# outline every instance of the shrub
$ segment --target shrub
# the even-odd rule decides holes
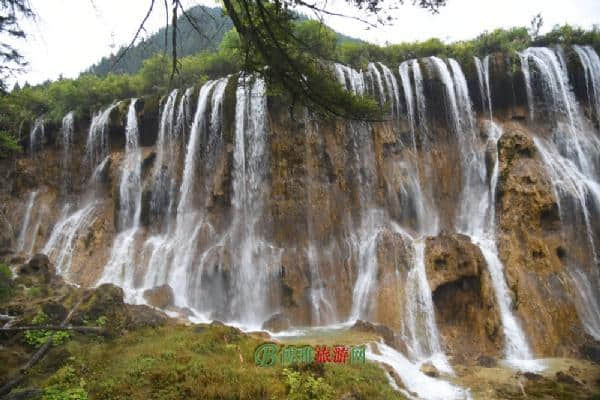
[[[67,331],[30,330],[29,330],[25,332],[25,341],[30,345],[37,348],[45,344],[48,340],[52,340],[52,344],[56,346],[57,345],[62,344],[69,340],[71,336]],[[39,311],[33,319],[32,322],[33,325],[38,325],[47,323],[49,319],[47,315],[43,311]]]

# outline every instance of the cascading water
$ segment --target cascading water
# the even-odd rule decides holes
[[[138,138],[139,134],[136,111],[136,105],[137,99],[132,99],[128,108],[127,121],[125,131],[125,153],[122,165],[121,179],[119,187],[119,228],[122,230],[139,225],[139,221],[141,206],[141,155]]]
[[[580,110],[570,86],[564,58],[561,50],[554,51],[546,48],[530,48],[521,53],[523,73],[531,79],[526,80],[527,92],[531,94],[529,105],[531,115],[537,118],[538,100],[547,110],[551,124],[549,137],[534,137],[534,142],[546,167],[558,203],[563,232],[569,225],[574,225],[568,236],[577,244],[587,247],[590,257],[587,267],[575,262],[569,261],[567,267],[576,290],[577,299],[576,303],[580,318],[587,332],[600,340],[600,294],[598,290],[600,279],[597,267],[598,259],[596,244],[596,236],[592,222],[592,213],[596,216],[600,208],[600,190],[598,161],[600,156],[600,141],[585,125]],[[591,107],[595,105],[595,94],[600,89],[597,85],[594,71],[600,70],[600,59],[591,55],[590,49],[575,47],[586,72],[586,80],[588,95],[593,94],[589,99]],[[536,74],[530,73],[535,68]]]
[[[323,325],[338,322],[337,309],[334,296],[331,295],[329,288],[325,286],[321,268],[322,255],[319,253],[324,251],[323,246],[315,240],[314,216],[312,212],[312,208],[307,207],[307,220],[308,242],[306,251],[309,268],[309,274],[311,285],[310,291],[311,307],[311,323],[315,326]],[[311,136],[320,137],[320,128],[318,120],[312,118],[313,116],[307,110],[306,115],[307,125],[312,123],[313,129],[306,129],[306,146],[305,153],[307,165],[314,165],[308,160],[315,156],[311,154]],[[307,172],[308,181],[307,198],[308,204],[312,204],[313,200],[318,197],[318,191],[314,188],[316,180],[316,173],[315,168],[309,168]]]
[[[174,89],[166,99],[162,107],[159,126],[157,143],[156,148],[157,148],[153,181],[153,186],[151,202],[151,208],[154,216],[158,215],[166,209],[168,215],[172,210],[174,202],[173,199],[175,190],[177,159],[176,147],[178,142],[176,140],[177,130],[173,128],[175,123],[174,118],[175,108],[178,90]],[[183,118],[185,107],[182,98],[181,114],[177,116]],[[184,122],[179,122],[182,126]]]
[[[511,310],[511,299],[503,271],[504,268],[498,256],[495,234],[495,193],[498,174],[497,153],[491,176],[491,184],[487,182],[487,167],[485,161],[485,152],[488,147],[497,149],[497,142],[502,133],[491,121],[488,130],[488,143],[480,143],[475,132],[474,119],[466,80],[458,63],[450,58],[451,75],[442,60],[431,57],[446,90],[447,103],[451,108],[449,112],[454,124],[462,160],[463,185],[461,193],[461,205],[456,223],[458,231],[471,237],[472,241],[479,246],[485,259],[491,277],[505,336],[505,351],[507,359],[516,366],[532,370],[540,367],[534,362],[525,362],[531,360],[533,356],[519,322]]]
[[[241,77],[236,94],[235,134],[234,161],[232,182],[233,194],[233,227],[237,232],[233,232],[232,239],[238,236],[240,241],[233,251],[235,260],[234,287],[241,294],[234,299],[232,306],[233,313],[240,322],[259,327],[269,314],[269,308],[266,296],[270,286],[270,277],[271,271],[279,274],[281,252],[263,240],[259,231],[264,228],[262,223],[265,191],[263,183],[266,177],[268,156],[267,150],[268,128],[267,121],[266,84],[263,79],[257,77],[251,86],[251,78]]]
[[[79,208],[71,213],[71,205],[66,203],[58,221],[54,226],[49,238],[41,251],[48,256],[54,264],[57,272],[62,275],[68,280],[70,276],[73,258],[80,238],[83,232],[88,230],[97,216],[98,200],[96,196],[96,190],[101,176],[105,171],[109,161],[108,150],[108,126],[111,112],[118,103],[110,106],[105,110],[96,114],[92,119],[88,133],[85,149],[86,151],[84,165],[92,169],[91,175],[86,185],[86,189]]]
[[[62,147],[61,161],[62,175],[62,183],[61,190],[63,195],[69,194],[72,189],[72,174],[71,170],[72,166],[72,150],[74,130],[74,111],[72,111],[63,117],[60,133],[59,140]]]
[[[118,227],[121,231],[114,241],[109,260],[98,283],[112,282],[119,284],[126,289],[130,289],[133,285],[137,250],[135,242],[139,227],[141,210],[141,198],[142,194],[141,179],[141,152],[139,146],[139,132],[136,109],[137,99],[131,99],[128,109],[125,131],[125,151],[119,187],[119,202]]]
[[[194,87],[187,88],[182,97],[179,104],[175,124],[175,131],[177,135],[181,138],[186,137],[189,132],[189,129],[193,121],[192,120],[193,116],[191,108],[192,104],[192,96],[194,92]]]
[[[31,223],[32,211],[34,207],[36,200],[37,195],[37,191],[32,191],[29,196],[29,198],[26,207],[22,225],[17,241],[16,246],[17,251],[22,252],[26,250],[27,243],[27,239],[31,230]],[[34,237],[31,237],[32,242],[33,241]]]
[[[596,119],[600,120],[600,58],[591,46],[582,46],[576,45],[572,47],[577,54],[584,69],[584,72],[588,102],[592,108]]]
[[[190,293],[190,278],[193,273],[201,272],[200,266],[195,265],[194,260],[198,257],[196,242],[200,234],[207,229],[210,234],[214,230],[195,203],[195,187],[201,145],[205,136],[210,135],[207,131],[211,128],[208,124],[207,111],[210,104],[210,96],[216,86],[226,85],[226,78],[219,81],[211,81],[205,84],[200,90],[197,108],[185,156],[183,175],[181,186],[179,192],[179,202],[177,208],[176,226],[172,246],[178,252],[174,255],[173,266],[169,273],[168,282],[174,290],[176,303],[188,306],[193,304],[194,293]]]
[[[411,149],[417,156],[417,134],[420,134],[420,142],[425,151],[428,147],[426,117],[426,104],[420,67],[417,60],[409,60],[399,65],[399,73],[402,85],[411,135]],[[408,176],[414,177],[405,191],[407,195],[414,203],[416,225],[415,230],[420,234],[437,234],[439,222],[437,212],[432,203],[433,195],[433,187],[431,183],[424,186],[421,177],[417,160],[407,163]],[[426,175],[431,175],[431,167],[430,158],[427,154],[422,168]],[[414,77],[414,91],[410,76],[411,69]]]
[[[412,240],[413,246],[413,267],[408,273],[405,289],[406,293],[405,318],[405,324],[402,334],[406,341],[411,358],[420,363],[429,360],[441,371],[452,374],[452,370],[442,350],[435,318],[435,314],[431,292],[425,269],[425,245],[422,239],[419,240]],[[402,231],[397,229],[398,233]]]
[[[378,63],[383,72],[384,79],[387,90],[386,91],[388,95],[388,101],[390,104],[392,115],[398,116],[400,104],[399,99],[399,91],[397,81],[394,75],[388,67],[381,63]]]
[[[352,308],[349,319],[354,321],[360,318],[367,319],[371,308],[371,294],[374,288],[377,269],[376,252],[377,238],[384,225],[385,215],[374,207],[373,199],[375,180],[375,160],[370,127],[365,122],[349,122],[347,127],[352,147],[353,166],[359,183],[358,190],[360,209],[360,224],[358,230],[350,232],[350,242],[358,260],[357,277],[353,289],[353,297]],[[344,86],[349,90],[353,90],[357,94],[363,94],[365,78],[362,72],[346,67],[339,69],[348,75],[349,86]],[[376,88],[371,90],[372,94],[381,96],[381,105],[385,102],[385,95],[380,74],[374,64],[370,64],[368,74],[370,80]]]
[[[367,358],[380,363],[388,365],[397,373],[405,387],[422,399],[434,400],[471,399],[469,392],[462,389],[447,382],[430,377],[421,372],[418,365],[411,362],[401,353],[383,343],[370,343],[367,349]],[[410,396],[407,392],[403,394]]]
[[[45,254],[52,260],[56,268],[57,273],[69,280],[72,263],[78,240],[83,231],[86,231],[94,220],[97,203],[93,201],[71,214],[67,214],[68,208],[64,211],[62,216],[54,227],[51,234],[42,251]]]
[[[33,126],[30,132],[29,142],[30,154],[32,157],[36,155],[37,152],[41,149],[44,144],[45,140],[45,122],[43,117],[38,117],[35,121]]]
[[[353,304],[349,320],[368,319],[371,312],[373,294],[376,287],[378,266],[377,261],[377,246],[380,235],[386,227],[401,235],[413,248],[413,266],[407,275],[406,290],[406,313],[403,336],[409,348],[413,361],[420,363],[431,361],[440,370],[451,374],[452,370],[442,350],[436,325],[432,297],[425,271],[424,254],[424,244],[422,239],[416,239],[395,224],[389,224],[385,212],[374,207],[372,196],[374,191],[374,169],[375,162],[372,148],[373,144],[368,127],[361,124],[350,124],[354,147],[355,161],[358,170],[361,204],[361,213],[360,226],[357,233],[352,235],[352,242],[356,248],[358,272],[353,288]],[[418,236],[437,233],[436,213],[425,209],[427,203],[423,196],[417,165],[412,165],[410,175],[416,178],[406,192],[406,196],[415,202],[417,211],[415,216]],[[406,72],[409,64],[399,69],[407,103],[414,104],[411,85]],[[416,101],[422,101],[422,86],[416,88],[420,93]],[[350,88],[359,86],[359,82],[350,80]],[[355,75],[341,68],[337,70],[345,72],[351,77]],[[420,111],[424,113],[424,104],[419,104]],[[418,64],[412,64],[414,69],[418,69]],[[394,85],[390,84],[388,88],[393,90]],[[416,153],[416,145],[411,149]]]
[[[347,66],[340,64],[334,64],[336,75],[338,81],[343,87],[357,95],[363,95],[366,89],[365,86],[365,80],[362,71],[357,71]]]
[[[112,112],[118,103],[116,103],[101,111],[94,115],[91,122],[85,147],[85,162],[90,172],[95,171],[96,166],[100,164],[106,157],[109,151],[108,132],[110,117]]]
[[[482,109],[487,111],[491,120],[493,118],[492,109],[492,102],[490,88],[489,78],[490,73],[489,69],[490,65],[490,57],[489,55],[483,58],[483,63],[478,57],[474,57],[475,64],[477,73],[480,93],[480,97],[482,104]]]

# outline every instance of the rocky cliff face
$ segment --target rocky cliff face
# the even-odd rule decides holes
[[[41,252],[46,252],[64,278],[87,287],[109,282],[123,287],[127,302],[148,302],[193,319],[216,319],[275,330],[363,319],[389,327],[406,356],[418,360],[438,354],[474,361],[481,355],[514,358],[577,355],[582,345],[600,337],[596,217],[600,207],[600,149],[594,111],[596,100],[580,89],[582,79],[600,93],[594,72],[578,54],[593,49],[569,49],[568,63],[560,51],[529,49],[518,57],[496,54],[468,65],[433,58],[407,62],[394,69],[373,63],[365,73],[335,65],[336,76],[348,90],[369,94],[392,107],[388,121],[376,123],[325,120],[276,97],[268,97],[262,79],[234,76],[205,84],[202,88],[173,92],[160,99],[125,100],[87,120],[80,115],[58,127],[47,126],[36,149],[34,133],[23,141],[32,150],[15,160],[3,160],[0,249],[5,259],[14,261]]]

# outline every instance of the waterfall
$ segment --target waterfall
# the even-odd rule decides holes
[[[279,252],[269,246],[261,237],[264,197],[263,184],[266,177],[267,153],[266,85],[263,79],[257,77],[251,86],[251,78],[240,77],[236,93],[234,162],[232,182],[233,194],[233,223],[240,241],[234,250],[235,268],[235,289],[238,294],[232,303],[233,312],[239,316],[240,322],[253,325],[261,324],[269,314],[265,292],[269,286],[269,269],[278,264]]]
[[[176,295],[176,303],[189,305],[188,280],[197,255],[196,241],[203,229],[213,230],[210,224],[206,221],[201,212],[195,204],[194,199],[196,177],[200,152],[200,146],[205,136],[209,135],[208,126],[207,110],[210,103],[210,96],[215,86],[226,85],[227,80],[223,79],[219,81],[208,81],[200,90],[198,103],[185,156],[183,176],[179,194],[179,201],[177,208],[176,226],[174,236],[174,248],[178,250],[174,256],[173,267],[168,281]]]
[[[136,108],[137,99],[132,99],[128,108],[127,121],[125,131],[125,150],[124,159],[122,163],[121,175],[119,189],[119,216],[118,225],[121,230],[139,226],[141,208],[141,153],[138,140],[139,132],[136,112]]]
[[[361,220],[361,224],[357,234],[353,235],[352,242],[357,250],[358,258],[358,274],[353,289],[353,295],[352,310],[350,316],[350,320],[355,321],[359,319],[368,319],[371,310],[372,296],[376,282],[376,276],[378,268],[377,257],[377,244],[379,236],[383,227],[382,225],[383,213],[375,209],[364,211]]]
[[[40,117],[35,120],[33,127],[31,128],[29,140],[30,148],[30,154],[33,158],[39,150],[40,151],[44,144],[46,139],[45,136],[45,122],[43,117]]]
[[[420,371],[420,365],[412,363],[401,353],[383,343],[369,343],[366,354],[368,359],[390,366],[401,379],[403,384],[411,393],[415,393],[420,399],[433,400],[448,400],[457,399],[465,400],[471,398],[469,392],[443,380],[430,377]],[[409,393],[403,392],[405,396],[412,398]]]
[[[178,90],[174,89],[169,95],[163,105],[161,110],[156,149],[156,155],[153,182],[153,188],[151,196],[151,209],[154,216],[159,215],[167,207],[167,215],[171,215],[174,193],[174,183],[176,179],[177,156],[176,151],[177,142],[175,137],[177,130],[174,129],[174,114],[175,106]],[[180,107],[183,111],[184,106]]]
[[[55,266],[57,273],[69,280],[73,257],[76,250],[78,240],[82,237],[83,232],[88,230],[95,218],[97,203],[93,201],[88,203],[83,207],[77,210],[73,214],[68,214],[68,208],[64,209],[61,217],[54,227],[51,234],[42,251],[45,254],[51,259]]]
[[[119,186],[119,197],[118,228],[120,232],[114,240],[109,259],[98,284],[109,282],[116,283],[123,287],[126,291],[134,286],[137,250],[136,245],[136,238],[138,234],[141,211],[141,198],[142,194],[141,179],[141,152],[139,146],[139,132],[136,108],[137,99],[131,99],[128,109],[125,131],[125,146]]]
[[[411,134],[412,150],[417,155],[417,135],[419,133],[423,149],[427,151],[428,145],[426,119],[426,104],[420,67],[417,60],[409,60],[399,65],[399,73],[404,94]],[[420,175],[418,161],[407,163],[408,176],[414,177],[410,184],[404,191],[413,202],[416,213],[416,231],[422,234],[437,234],[439,221],[437,211],[431,202],[433,198],[433,185],[430,183],[424,186]],[[426,153],[423,169],[426,175],[431,175],[431,158]],[[412,69],[414,80],[414,91],[409,73]]]
[[[72,150],[74,130],[74,111],[72,111],[63,116],[59,139],[59,141],[62,147],[61,161],[62,175],[62,183],[61,190],[64,196],[72,191]]]
[[[403,335],[406,341],[411,358],[417,361],[431,360],[434,365],[441,371],[451,374],[452,370],[442,350],[439,338],[439,334],[435,320],[435,314],[431,290],[427,278],[425,266],[425,245],[423,240],[413,241],[413,266],[408,274],[405,289],[406,293],[405,320]]]
[[[481,101],[482,105],[482,110],[487,110],[490,119],[492,119],[492,102],[490,88],[489,77],[489,73],[490,57],[489,55],[483,58],[483,63],[478,57],[474,57],[475,64],[477,73],[480,96]]]
[[[406,105],[407,116],[409,123],[411,135],[411,144],[414,151],[417,149],[416,142],[416,128],[417,120],[415,100],[413,95],[412,86],[409,74],[409,69],[412,65],[410,61],[406,61],[399,65],[399,73],[403,90],[405,103]],[[418,68],[418,61],[416,65]]]
[[[383,212],[375,208],[373,202],[376,179],[374,145],[370,126],[363,122],[347,122],[347,127],[352,148],[352,166],[357,176],[359,201],[360,223],[358,230],[350,232],[350,240],[354,253],[358,259],[357,276],[353,290],[353,299],[350,320],[368,319],[371,307],[372,293],[375,287],[377,267],[376,250],[378,237],[384,225],[385,217]],[[358,93],[363,90],[365,81],[363,74],[350,68],[349,73],[350,88],[357,88]],[[379,89],[384,90],[377,68],[371,63],[369,73],[371,82],[379,82]]]
[[[26,243],[31,223],[32,211],[36,202],[37,191],[32,191],[29,196],[28,201],[26,205],[23,221],[16,245],[17,252],[21,252],[25,250]],[[31,239],[33,242],[34,238],[32,235]]]
[[[139,133],[136,109],[137,99],[131,99],[128,109],[125,131],[125,148],[119,187],[119,204],[118,227],[121,231],[114,240],[109,260],[98,283],[111,282],[117,283],[125,289],[132,288],[136,263],[135,257],[137,252],[135,240],[138,232],[141,209],[141,153],[139,147]]]
[[[495,193],[498,173],[497,156],[491,175],[491,184],[487,182],[487,169],[485,161],[485,151],[488,146],[496,148],[501,132],[491,121],[488,130],[488,143],[480,143],[474,128],[474,119],[466,80],[458,63],[450,58],[449,62],[452,74],[448,70],[443,61],[432,56],[432,60],[446,90],[447,97],[446,101],[449,106],[450,117],[454,124],[461,156],[463,181],[459,211],[456,223],[457,231],[470,236],[471,240],[480,247],[490,273],[506,340],[505,347],[505,354],[508,360],[517,366],[536,370],[537,366],[534,362],[523,362],[533,358],[529,345],[517,319],[511,310],[511,300],[503,270],[504,268],[498,256],[495,234]]]
[[[576,45],[572,47],[577,54],[583,67],[586,87],[586,92],[589,104],[593,111],[595,117],[600,120],[600,59],[598,55],[591,46],[582,46]]]
[[[570,85],[564,57],[560,49],[555,51],[545,48],[530,48],[521,53],[524,71],[535,67],[536,74],[527,71],[528,76],[535,78],[526,82],[532,95],[531,108],[536,100],[541,99],[548,109],[551,125],[551,134],[547,137],[534,137],[534,142],[546,167],[558,204],[560,217],[564,235],[566,229],[570,228],[574,241],[587,247],[590,255],[589,266],[584,266],[572,260],[568,261],[567,270],[576,289],[576,304],[580,318],[587,332],[600,340],[600,294],[598,288],[600,278],[597,267],[599,261],[592,218],[600,209],[600,189],[598,161],[600,157],[600,141],[585,125]],[[586,79],[589,93],[596,94],[599,88],[592,72],[600,69],[600,60],[584,48],[575,48],[587,72]]]
[[[512,301],[507,283],[503,272],[504,266],[499,258],[496,241],[495,216],[495,208],[496,188],[499,174],[498,157],[497,152],[489,184],[483,180],[476,182],[470,181],[472,186],[464,185],[462,197],[463,206],[462,210],[460,231],[470,236],[472,241],[479,246],[487,265],[499,310],[503,330],[505,338],[505,356],[510,363],[519,368],[530,370],[536,370],[542,368],[540,364],[532,361],[533,355],[519,321],[512,311]],[[499,127],[490,121],[488,128],[488,144],[497,151],[497,142],[502,133]],[[482,146],[480,152],[481,157],[476,158],[477,163],[473,164],[475,168],[485,173],[486,167],[483,153],[488,146]]]
[[[188,87],[184,93],[179,103],[175,125],[175,131],[177,136],[181,139],[186,137],[189,132],[189,129],[193,121],[192,120],[193,115],[191,110],[192,102],[192,96],[194,91],[194,87]],[[169,110],[168,112],[173,112]],[[162,124],[162,118],[161,121]]]
[[[593,135],[586,135],[583,126],[583,122],[568,80],[568,76],[560,50],[555,52],[547,48],[530,48],[521,53],[525,61],[524,65],[528,67],[529,61],[533,63],[541,78],[541,97],[547,109],[547,113],[554,126],[552,140],[561,154],[576,164],[577,168],[581,170],[586,176],[593,176],[598,170],[593,159],[600,149],[600,141]]]
[[[377,246],[380,235],[387,226],[412,244],[414,262],[406,281],[406,313],[404,335],[414,361],[421,363],[429,359],[439,370],[451,373],[452,369],[441,349],[435,318],[432,296],[426,276],[424,258],[424,244],[422,238],[416,239],[395,224],[390,224],[385,212],[374,207],[373,198],[375,180],[373,143],[369,127],[362,123],[349,123],[360,191],[361,217],[358,231],[350,235],[350,241],[357,257],[357,276],[353,289],[353,301],[349,320],[368,319],[371,311],[373,294],[376,288],[378,266],[377,259]],[[399,70],[406,103],[410,106],[411,135],[415,135],[417,114],[420,127],[424,126],[425,107],[422,80],[418,62],[411,61],[400,65]],[[407,200],[415,203],[417,232],[421,236],[427,234],[437,234],[437,214],[426,200],[422,191],[417,165],[409,162],[407,166],[410,176],[414,178],[405,191]],[[353,73],[351,68],[335,66],[341,83],[341,77],[348,77],[347,90],[358,87],[364,81],[361,74]],[[415,93],[414,97],[408,71],[411,66],[415,77]],[[412,151],[416,153],[416,140],[413,138]],[[376,76],[372,66],[370,72],[371,76]],[[388,88],[394,89],[394,84],[389,84]]]
[[[96,113],[93,117],[89,128],[88,135],[85,147],[85,164],[89,171],[95,171],[96,166],[105,159],[109,152],[108,132],[111,113],[118,103],[115,103],[104,110]]]
[[[100,178],[105,172],[109,161],[108,128],[111,113],[119,103],[115,103],[94,115],[90,124],[85,148],[84,165],[91,170],[90,178],[87,183],[79,208],[71,213],[71,204],[65,204],[58,221],[55,225],[42,251],[52,260],[58,273],[63,275],[67,281],[70,277],[73,258],[77,250],[78,243],[82,236],[83,232],[89,230],[96,217],[99,203],[96,191]],[[63,147],[65,149],[67,140],[63,138]],[[69,147],[73,143],[69,141]]]
[[[429,61],[437,72],[440,79],[441,80],[446,92],[446,98],[445,98],[447,105],[446,109],[450,111],[449,120],[449,124],[453,129],[454,132],[458,134],[461,129],[461,120],[457,103],[457,98],[456,96],[454,82],[446,64],[444,61],[436,57],[430,57]]]
[[[366,89],[364,77],[362,71],[357,71],[347,66],[340,64],[334,64],[337,80],[343,87],[357,95],[363,95]]]
[[[378,63],[381,69],[382,69],[388,96],[388,102],[390,103],[392,115],[397,116],[399,115],[399,109],[400,105],[399,98],[399,91],[397,81],[395,77],[389,68],[385,65],[381,63]]]
[[[136,286],[137,291],[167,283],[172,287],[175,294],[175,305],[183,307],[190,307],[207,311],[199,300],[202,296],[201,288],[195,285],[198,277],[202,275],[202,266],[203,255],[199,253],[198,243],[200,236],[206,234],[212,238],[215,232],[204,216],[204,203],[199,198],[201,194],[197,192],[198,171],[206,172],[214,169],[214,165],[208,165],[207,150],[208,139],[220,133],[212,129],[221,125],[216,123],[215,113],[222,115],[220,110],[227,78],[214,81],[210,81],[201,87],[183,162],[183,175],[179,189],[178,203],[173,208],[176,213],[175,224],[164,233],[148,237],[143,246],[142,259],[147,260],[143,266],[144,276],[140,285]],[[194,89],[188,89],[180,101],[176,121],[173,122],[176,95],[173,91],[163,107],[159,131],[163,136],[165,142],[174,141],[177,134],[183,141],[183,133],[186,129],[189,112],[189,102]],[[170,172],[170,186],[175,182],[174,165]],[[165,152],[164,157],[176,158],[176,155]],[[163,177],[154,174],[154,184]],[[171,205],[175,196],[170,195]],[[214,114],[210,117],[209,110]]]
[[[115,104],[93,115],[87,134],[83,164],[88,182],[79,202],[64,208],[43,249],[64,277],[71,278],[85,255],[99,247],[87,247],[86,238],[111,212],[115,199],[115,230],[99,283],[112,282],[124,288],[127,302],[144,303],[143,291],[166,283],[173,289],[174,305],[168,312],[189,312],[193,321],[221,320],[248,329],[261,329],[265,321],[277,314],[292,318],[309,318],[312,326],[342,322],[345,327],[359,319],[389,324],[406,346],[406,355],[379,343],[370,345],[368,358],[392,366],[408,389],[424,399],[468,398],[470,394],[452,384],[425,376],[418,368],[429,361],[442,373],[452,374],[440,332],[450,333],[448,346],[453,344],[455,328],[436,324],[436,312],[445,317],[449,308],[436,308],[427,274],[432,250],[427,248],[428,237],[457,233],[468,235],[484,257],[502,326],[505,359],[519,369],[539,369],[513,303],[511,289],[499,254],[496,203],[499,176],[498,143],[503,131],[494,117],[490,80],[490,57],[473,58],[482,112],[476,116],[464,72],[456,60],[433,57],[402,62],[394,72],[382,63],[371,62],[365,71],[334,63],[331,78],[356,95],[371,94],[382,106],[389,105],[393,122],[387,125],[355,121],[329,121],[322,126],[309,118],[290,121],[296,154],[288,160],[289,148],[278,129],[287,128],[288,121],[267,107],[267,84],[261,77],[244,75],[208,81],[201,88],[174,89],[161,100],[154,160],[142,156],[135,98],[128,103],[124,149],[109,149]],[[532,123],[540,123],[533,140],[558,201],[563,238],[583,247],[566,246],[565,280],[575,291],[573,300],[585,330],[600,341],[600,278],[597,247],[600,231],[595,222],[600,214],[600,139],[592,131],[571,88],[564,53],[559,49],[531,48],[519,53]],[[41,220],[40,198],[50,198],[46,188],[25,195],[23,224],[16,244],[19,252],[32,254]],[[575,55],[581,62],[591,113],[600,116],[600,59],[590,46],[574,46]],[[63,193],[68,194],[73,184],[74,112],[63,117],[60,136]],[[272,228],[273,220],[296,217],[307,208],[306,221],[300,214],[297,242],[286,249],[277,246],[284,229]],[[100,198],[107,193],[94,190],[112,162],[111,171],[119,171],[118,183],[112,174],[109,201]],[[301,267],[297,283],[281,280],[290,254]],[[286,289],[310,304],[298,314],[283,300]],[[43,119],[29,134],[33,153],[43,141]],[[438,103],[448,124],[427,121]],[[426,98],[426,89],[440,89],[440,99]],[[142,227],[142,205],[149,205],[149,218]],[[390,295],[400,310],[385,310]],[[322,213],[292,202],[327,208]],[[400,236],[403,248],[388,251]],[[424,84],[423,72],[433,77],[431,86]],[[398,279],[385,282],[390,270]],[[456,189],[442,179],[456,179]],[[331,284],[337,278],[343,281],[338,289]],[[333,269],[343,270],[338,275],[326,276]],[[443,289],[456,289],[458,280]],[[475,344],[487,349],[489,342]]]
[[[313,208],[309,206],[307,209],[307,221],[308,241],[306,252],[309,269],[311,310],[311,324],[316,326],[328,324],[338,321],[337,308],[335,302],[335,298],[331,296],[330,289],[324,285],[321,270],[321,264],[322,260],[320,254],[325,251],[323,244],[315,240],[315,233]],[[311,152],[311,143],[313,139],[311,136],[317,137],[321,136],[320,126],[318,121],[307,109],[305,118],[307,126],[312,123],[313,129],[306,129],[305,152],[305,159],[306,165],[312,165],[310,156]],[[307,204],[311,204],[319,195],[318,190],[315,190],[314,185],[317,179],[317,175],[314,168],[310,167],[307,171]]]

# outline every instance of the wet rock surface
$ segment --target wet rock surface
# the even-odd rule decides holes
[[[572,327],[581,326],[573,300],[573,289],[565,264],[566,253],[577,252],[571,245],[567,251],[559,230],[560,224],[557,201],[538,151],[532,139],[533,133],[510,123],[498,143],[500,176],[498,184],[498,200],[497,211],[499,228],[498,241],[499,254],[506,268],[506,278],[513,297],[513,307],[523,322],[523,327],[531,341],[532,346],[538,354],[573,355],[583,332]]]
[[[144,291],[143,295],[150,305],[163,309],[173,306],[174,302],[174,294],[172,288],[166,284]]]
[[[469,237],[461,234],[443,234],[439,236],[426,238],[425,265],[436,311],[436,318],[446,345],[450,348],[450,353],[468,359],[473,359],[482,352],[499,356],[502,342],[501,324],[495,297],[486,263],[479,247],[472,243]]]

